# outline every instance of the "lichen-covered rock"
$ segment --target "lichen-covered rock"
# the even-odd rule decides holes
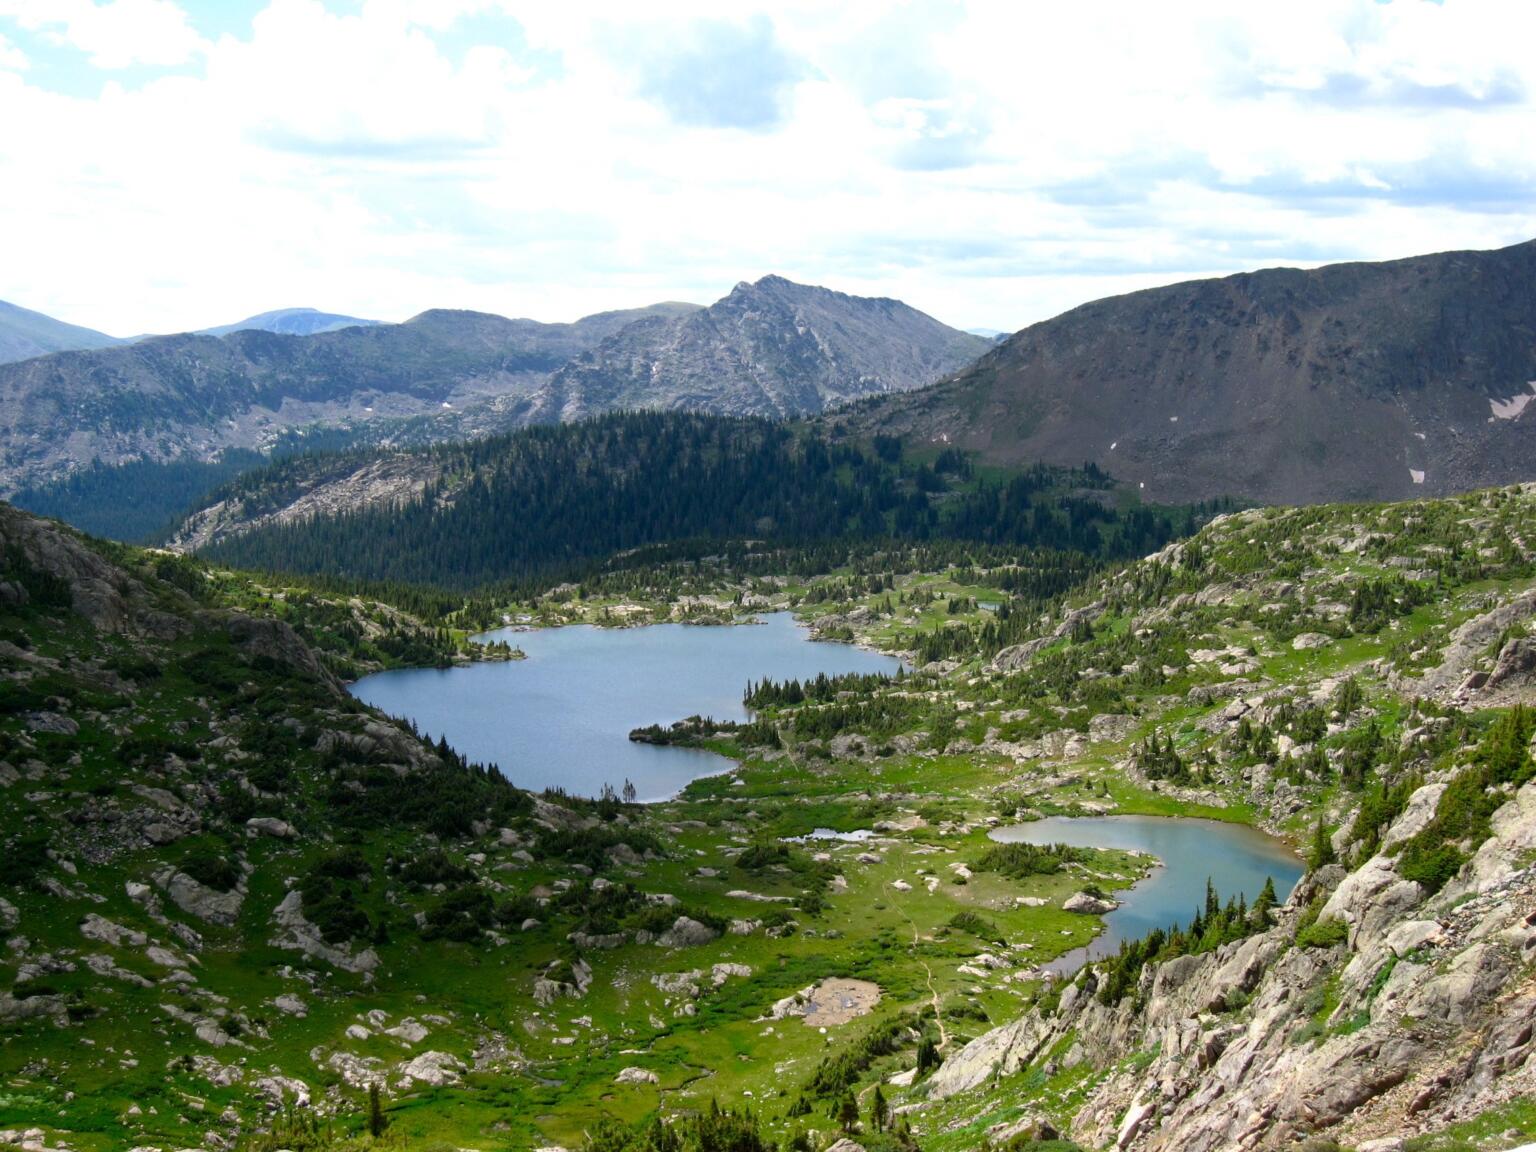
[[[662,933],[656,938],[655,943],[663,947],[676,948],[699,946],[709,943],[717,937],[718,933],[704,924],[685,916],[679,916],[668,930]]]
[[[252,817],[245,823],[249,835],[265,836],[280,839],[293,839],[297,834],[292,825],[281,819],[273,817]]]
[[[102,917],[95,913],[88,913],[80,923],[80,933],[87,938],[116,947],[142,947],[147,944],[148,938],[145,933],[127,928],[115,922]]]
[[[1062,905],[1064,911],[1093,915],[1103,915],[1116,909],[1118,905],[1114,900],[1084,891],[1080,891],[1069,897]]]
[[[272,917],[280,932],[270,941],[274,947],[299,951],[306,955],[320,959],[341,970],[357,973],[370,973],[378,967],[380,961],[377,953],[370,947],[354,952],[350,945],[334,945],[325,941],[318,927],[304,917],[302,893],[297,889],[290,891],[274,910]]]
[[[214,924],[231,927],[236,921],[244,901],[244,892],[239,888],[226,892],[221,892],[202,884],[189,875],[169,866],[156,872],[153,877],[156,884],[175,905],[190,914]]]
[[[398,1073],[403,1083],[418,1082],[434,1087],[441,1087],[457,1084],[468,1067],[465,1062],[450,1054],[438,1051],[428,1051],[399,1066]]]

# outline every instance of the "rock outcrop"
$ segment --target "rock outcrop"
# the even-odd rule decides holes
[[[1451,885],[1432,898],[1398,874],[1394,857],[1377,854],[1347,875],[1334,868],[1303,881],[1270,930],[1201,955],[1185,956],[1144,970],[1136,993],[1112,1005],[1099,1001],[1090,969],[1065,986],[1054,1015],[1030,1012],[953,1052],[927,1082],[930,1097],[947,1098],[1041,1066],[1052,1052],[1059,1067],[1090,1066],[1103,1076],[1070,1121],[1071,1136],[1085,1145],[1186,1152],[1287,1147],[1317,1133],[1348,1143],[1435,1129],[1536,1085],[1536,987],[1523,975],[1536,946],[1536,866],[1520,864],[1536,841],[1536,784],[1530,784],[1498,812],[1492,837]],[[1313,899],[1320,903],[1319,924],[1335,918],[1347,926],[1347,940],[1327,948],[1296,944],[1296,922]],[[1404,840],[1402,824],[1419,822],[1441,787],[1431,784],[1409,804],[1388,839]]]
[[[227,927],[235,923],[244,901],[244,891],[239,888],[222,892],[204,885],[189,875],[167,866],[154,874],[155,885],[180,909],[205,921]]]
[[[289,892],[274,910],[272,918],[279,931],[271,942],[274,947],[299,951],[305,955],[322,960],[336,968],[353,973],[371,973],[379,964],[379,955],[370,947],[354,952],[350,945],[337,945],[326,942],[319,928],[303,916],[303,894],[296,889]]]

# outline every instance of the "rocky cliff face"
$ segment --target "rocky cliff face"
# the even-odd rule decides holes
[[[849,418],[854,427],[976,449],[999,461],[1093,462],[1157,500],[1186,500],[1228,495],[1268,503],[1403,499],[1531,478],[1536,412],[1526,411],[1536,389],[1536,245],[1535,241],[1498,251],[1447,253],[1377,264],[1342,264],[1311,270],[1277,269],[1150,290],[1091,303],[1021,331],[955,379],[916,396],[891,399]]]
[[[896,300],[859,298],[770,276],[751,284],[743,283],[710,307],[682,317],[652,317],[623,329],[555,373],[533,400],[533,418],[542,421],[567,420],[617,408],[689,409],[740,415],[794,416],[815,413],[859,397],[918,389],[968,364],[991,345],[986,339],[952,329]]]
[[[445,481],[440,466],[428,456],[406,453],[392,453],[358,462],[339,457],[299,477],[288,500],[257,509],[234,497],[218,499],[190,515],[165,542],[176,551],[196,552],[237,534],[279,524],[364,510],[383,504],[402,505],[421,498],[428,486]]]
[[[1144,971],[1136,995],[1106,1006],[1094,994],[1094,976],[1086,970],[1067,986],[1053,1015],[1032,1012],[975,1040],[945,1062],[929,1083],[935,1099],[978,1091],[1030,1069],[1082,1066],[1095,1084],[1070,1122],[1073,1137],[1093,1147],[1204,1150],[1287,1147],[1320,1132],[1356,1147],[1397,1148],[1402,1138],[1463,1120],[1536,1088],[1532,1043],[1536,1022],[1536,987],[1529,974],[1536,943],[1536,867],[1522,864],[1536,847],[1536,785],[1525,785],[1494,817],[1494,832],[1460,878],[1429,900],[1420,885],[1399,875],[1394,847],[1423,827],[1445,787],[1433,781],[1414,795],[1376,853],[1351,873],[1332,865],[1303,881],[1271,930],[1203,955],[1184,956]],[[1332,947],[1304,947],[1295,941],[1298,919],[1313,901],[1323,902],[1318,923],[1339,922],[1344,936]]]

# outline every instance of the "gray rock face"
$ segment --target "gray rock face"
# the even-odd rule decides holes
[[[251,817],[246,823],[247,832],[251,835],[266,836],[279,839],[292,839],[296,834],[295,829],[286,821],[273,817]]]
[[[1067,899],[1062,906],[1064,911],[1094,915],[1102,915],[1112,911],[1119,905],[1113,900],[1097,896],[1087,892],[1078,892]]]
[[[130,929],[90,912],[85,916],[80,925],[80,931],[85,938],[117,947],[145,947],[149,938],[142,932]]]
[[[814,413],[854,398],[921,387],[971,362],[990,346],[987,340],[952,329],[896,300],[855,297],[770,276],[752,284],[744,283],[708,308],[677,318],[654,317],[632,324],[557,371],[535,399],[533,413],[538,421],[569,420],[617,408],[692,409],[739,415],[787,416]]]
[[[533,994],[536,1003],[546,1006],[551,1004],[561,997],[580,998],[584,996],[591,984],[593,976],[592,970],[585,960],[577,960],[571,966],[569,981],[561,977],[541,976],[535,980]]]
[[[398,1070],[402,1081],[422,1083],[432,1087],[442,1087],[458,1083],[468,1067],[465,1062],[450,1054],[436,1051],[428,1051],[402,1065]]]
[[[654,1084],[659,1083],[659,1077],[655,1072],[637,1067],[625,1067],[615,1078],[614,1083],[631,1085]]]
[[[885,399],[846,418],[859,433],[888,432],[979,451],[998,462],[1094,463],[1153,500],[1178,501],[1230,494],[1268,504],[1411,499],[1530,479],[1536,413],[1526,407],[1536,375],[1536,346],[1528,338],[1530,301],[1536,283],[1536,241],[1494,251],[1444,253],[1382,263],[1347,263],[1309,270],[1275,269],[1169,286],[1093,302],[1022,330],[959,375],[929,391]]]
[[[54,580],[67,590],[70,608],[103,632],[122,632],[129,629],[134,619],[134,608],[144,597],[141,585],[69,533],[8,506],[0,505],[0,561],[39,573]],[[12,598],[24,603],[30,597],[25,587],[10,585]]]
[[[237,647],[251,659],[275,662],[328,686],[338,695],[342,689],[332,675],[322,666],[314,653],[284,621],[236,615],[227,620],[226,629]]]
[[[1528,684],[1536,670],[1536,641],[1529,637],[1518,637],[1507,641],[1499,653],[1495,666],[1489,675],[1486,685],[1488,689],[1510,688],[1520,684]]]
[[[1443,650],[1441,663],[1417,679],[1401,683],[1400,687],[1411,692],[1444,700],[1453,699],[1467,682],[1470,673],[1483,652],[1508,629],[1536,617],[1536,592],[1528,592],[1460,624],[1451,634],[1450,641]],[[1485,678],[1480,687],[1487,687]]]

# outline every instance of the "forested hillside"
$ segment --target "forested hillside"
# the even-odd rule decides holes
[[[562,569],[582,560],[663,541],[754,537],[799,543],[831,538],[960,539],[1117,557],[1145,554],[1195,526],[1198,511],[1149,508],[1123,501],[1110,479],[1096,470],[1047,469],[981,474],[958,452],[935,453],[928,461],[903,457],[898,441],[881,439],[868,445],[810,434],[766,421],[681,414],[622,414],[573,425],[530,429],[509,436],[401,455],[298,459],[243,477],[219,494],[211,509],[191,519],[178,541],[235,566],[468,587]],[[375,496],[359,490],[370,477],[379,488]]]

